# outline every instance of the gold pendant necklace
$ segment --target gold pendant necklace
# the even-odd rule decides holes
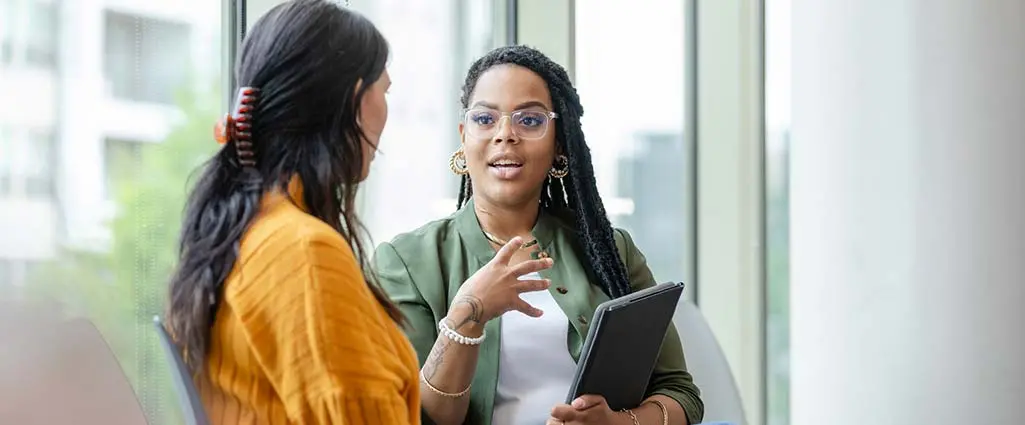
[[[482,230],[482,231],[486,238],[491,242],[501,246],[508,244],[508,241],[502,240],[487,232]],[[527,248],[537,244],[538,240],[536,238],[528,242],[521,244],[520,250],[521,249]]]

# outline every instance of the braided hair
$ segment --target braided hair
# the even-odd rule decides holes
[[[578,95],[565,69],[536,49],[525,46],[507,46],[493,50],[478,60],[470,67],[463,86],[460,100],[463,108],[467,108],[479,78],[491,68],[500,65],[517,65],[530,70],[542,78],[547,84],[555,111],[559,117],[555,122],[557,148],[568,158],[569,175],[561,179],[548,177],[543,184],[540,207],[553,212],[568,211],[574,218],[580,244],[584,248],[589,268],[594,274],[602,290],[610,297],[616,298],[630,293],[629,278],[615,244],[613,230],[598,192],[589,149],[586,143],[580,122],[583,111]],[[468,174],[462,176],[456,208],[462,208],[473,195],[472,183]]]

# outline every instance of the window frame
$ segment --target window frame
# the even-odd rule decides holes
[[[221,69],[224,70],[222,77],[222,86],[224,91],[222,95],[222,102],[225,106],[225,110],[230,110],[236,84],[234,68],[235,59],[244,36],[244,32],[247,27],[245,23],[247,0],[221,0],[222,12],[221,38],[223,55]]]

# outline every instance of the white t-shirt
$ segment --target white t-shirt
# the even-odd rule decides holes
[[[508,312],[501,317],[500,359],[498,383],[492,420],[493,425],[541,425],[549,418],[552,407],[564,401],[576,370],[576,363],[569,353],[567,342],[570,321],[548,290],[521,294],[521,298],[529,304],[542,310],[544,314],[539,318],[533,318],[517,311]],[[537,272],[523,276],[519,279],[543,279]]]

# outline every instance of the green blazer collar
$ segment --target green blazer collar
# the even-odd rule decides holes
[[[475,212],[472,198],[455,213],[455,222],[457,231],[471,253],[483,264],[491,260],[495,254],[495,250],[485,236]],[[532,234],[542,247],[550,246],[554,239],[560,223],[558,218],[541,208],[536,224],[532,230]]]

